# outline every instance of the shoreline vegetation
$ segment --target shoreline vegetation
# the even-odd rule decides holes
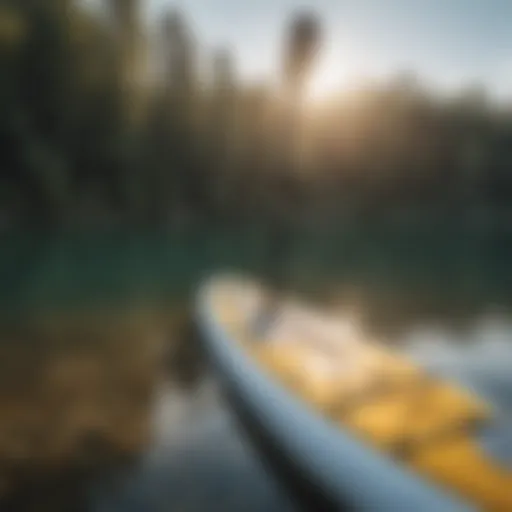
[[[337,226],[381,222],[439,226],[456,221],[464,228],[510,230],[512,189],[512,103],[497,103],[477,84],[470,84],[448,97],[428,88],[417,74],[407,69],[380,82],[357,84],[317,103],[306,104],[300,124],[301,172],[294,174],[286,157],[287,146],[282,130],[284,102],[271,83],[249,83],[239,75],[236,48],[210,48],[204,45],[185,12],[170,9],[150,25],[143,21],[141,1],[104,0],[98,10],[72,0],[53,2],[5,0],[0,9],[0,53],[4,75],[0,89],[0,140],[4,149],[0,177],[0,231],[5,232],[21,228],[116,229],[127,227],[185,229],[208,222],[228,226],[249,226],[265,216],[272,223],[272,212],[290,210],[290,218]],[[302,196],[299,212],[295,212],[277,183],[281,174],[291,175]]]

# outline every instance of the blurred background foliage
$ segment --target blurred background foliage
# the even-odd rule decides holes
[[[198,66],[199,33],[195,35],[182,12],[171,9],[153,28],[142,18],[140,1],[104,1],[100,9],[72,0],[2,0],[0,7],[0,139],[2,159],[0,170],[0,215],[3,230],[21,226],[75,227],[80,226],[163,225],[171,230],[189,223],[217,222],[231,226],[257,217],[274,202],[287,202],[279,190],[262,200],[260,190],[272,189],[274,174],[288,171],[282,155],[286,148],[278,133],[283,99],[270,84],[248,84],[238,78],[235,57],[229,48],[211,48],[208,66]],[[411,72],[402,72],[385,82],[369,83],[305,107],[301,150],[303,166],[299,182],[307,196],[310,215],[336,226],[340,219],[351,221],[432,222],[442,225],[449,221],[491,228],[508,225],[512,192],[512,107],[492,102],[481,87],[473,85],[450,97],[439,97]]]

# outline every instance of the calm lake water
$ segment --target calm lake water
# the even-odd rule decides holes
[[[42,236],[10,235],[0,246],[1,309],[0,320],[0,494],[9,510],[157,511],[166,510],[294,510],[277,483],[267,473],[239,430],[201,357],[187,319],[194,290],[201,278],[218,270],[238,270],[265,276],[261,240],[255,236],[205,232],[179,235],[142,234]],[[350,309],[368,330],[390,343],[401,345],[416,358],[469,383],[512,414],[512,299],[512,236],[468,233],[394,233],[382,231],[338,237],[310,237],[298,249],[291,274],[294,287],[331,308]]]

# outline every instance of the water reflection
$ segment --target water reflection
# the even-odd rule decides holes
[[[0,329],[0,503],[5,510],[92,510],[96,512],[179,510],[288,510],[292,508],[273,479],[269,478],[236,426],[206,370],[188,317],[190,293],[201,276],[216,268],[235,268],[263,275],[265,271],[258,260],[258,240],[212,236],[184,235],[180,237],[139,236],[65,238],[13,241],[0,247],[2,277]],[[366,327],[389,341],[403,345],[423,363],[462,379],[506,410],[512,410],[510,307],[512,303],[510,260],[512,243],[476,238],[449,240],[354,235],[336,243],[309,245],[297,258],[293,285],[335,309],[351,308],[361,316]]]
[[[212,381],[208,379],[197,347],[192,324],[182,311],[142,310],[137,308],[111,312],[85,310],[78,313],[31,315],[25,325],[4,325],[5,340],[0,346],[0,463],[2,483],[0,502],[2,509],[27,512],[36,510],[149,511],[179,507],[183,510],[237,510],[286,510],[289,504],[274,482],[267,476],[235,426]]]
[[[442,330],[423,327],[410,335],[406,344],[409,355],[432,372],[460,382],[485,399],[493,407],[494,420],[479,433],[480,443],[488,453],[506,467],[512,469],[512,386],[512,344],[511,340],[512,326],[510,320],[494,316],[485,318],[473,326],[473,331],[465,333],[464,340],[453,338],[453,334]]]
[[[275,482],[265,474],[262,466],[244,440],[221,398],[215,384],[207,377],[194,392],[177,391],[173,385],[163,385],[155,410],[155,431],[154,444],[136,471],[107,489],[100,488],[93,511],[97,512],[177,510],[199,511],[203,510],[222,511],[246,510],[251,511],[292,511],[291,505]]]
[[[428,368],[437,373],[457,379],[487,399],[500,410],[507,411],[512,415],[512,324],[510,319],[488,316],[474,323],[471,330],[457,333],[439,328],[424,326],[413,331],[405,340],[408,354]]]

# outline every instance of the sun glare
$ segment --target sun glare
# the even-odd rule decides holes
[[[352,81],[352,74],[347,63],[340,62],[339,59],[335,58],[332,55],[318,64],[311,77],[306,95],[309,102],[321,102],[336,94],[348,89]]]

